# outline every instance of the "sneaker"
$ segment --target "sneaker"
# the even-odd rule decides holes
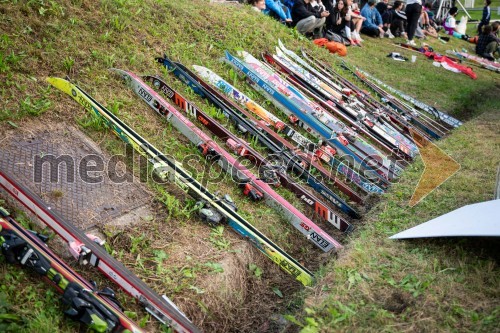
[[[415,42],[412,40],[407,40],[407,43],[405,44],[409,44],[408,45],[416,47],[417,46]]]
[[[396,37],[391,33],[390,29],[387,34],[388,34],[388,38],[390,39],[394,39]]]
[[[363,41],[358,32],[356,31],[352,31],[354,32],[351,32],[352,39],[360,42],[364,42]]]

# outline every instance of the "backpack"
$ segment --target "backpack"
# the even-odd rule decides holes
[[[346,56],[347,54],[347,49],[345,45],[344,44],[331,41],[329,41],[325,38],[320,38],[322,39],[317,39],[313,41],[315,45],[327,47],[326,48],[332,53],[336,53],[340,56]]]

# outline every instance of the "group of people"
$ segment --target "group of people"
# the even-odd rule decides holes
[[[423,38],[427,36],[438,37],[438,31],[442,28],[449,35],[466,40],[470,37],[458,32],[455,18],[458,13],[457,7],[452,7],[446,19],[442,22],[442,27],[435,22],[431,3],[422,3],[422,0],[397,0],[390,4],[388,0],[368,0],[361,9],[355,0],[248,0],[255,10],[274,17],[285,24],[296,28],[298,32],[312,38],[325,38],[348,45],[356,45],[360,46],[363,41],[361,34],[379,38],[388,38],[401,37],[406,39],[406,43],[412,46],[417,46],[413,38]],[[490,57],[492,49],[498,49],[498,44],[497,29],[489,25],[490,9],[491,0],[485,0],[485,7],[480,25],[478,26],[479,36],[476,40],[478,45],[476,53],[482,56],[486,54]]]

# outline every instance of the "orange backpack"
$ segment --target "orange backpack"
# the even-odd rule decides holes
[[[344,44],[332,41],[327,41],[329,40],[325,38],[321,38],[313,41],[315,45],[327,47],[326,48],[332,53],[336,53],[340,56],[346,56],[347,54],[347,49],[345,45]]]

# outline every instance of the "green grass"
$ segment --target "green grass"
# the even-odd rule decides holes
[[[438,144],[463,166],[459,172],[416,207],[406,205],[424,166],[418,161],[410,166],[402,179],[371,211],[364,220],[355,222],[357,231],[345,239],[339,258],[322,256],[266,205],[250,203],[230,181],[209,188],[229,193],[237,201],[242,215],[318,275],[318,283],[313,289],[304,289],[226,227],[211,229],[201,224],[193,212],[194,202],[174,186],[147,185],[154,197],[155,215],[143,217],[140,226],[107,231],[108,250],[156,290],[169,296],[203,331],[280,331],[283,327],[280,315],[288,315],[290,330],[319,331],[494,331],[498,328],[499,300],[498,266],[486,246],[462,239],[397,242],[386,239],[392,234],[469,203],[491,199],[496,169],[499,163],[498,116],[499,75],[476,67],[477,80],[432,66],[432,61],[419,54],[416,63],[397,62],[385,56],[392,51],[409,56],[414,53],[397,48],[392,41],[367,38],[363,48],[349,48],[346,60],[398,88],[467,122]],[[178,157],[197,153],[178,132],[155,115],[118,80],[106,70],[112,66],[142,74],[161,73],[169,83],[204,110],[216,115],[215,110],[155,63],[154,58],[164,53],[188,66],[198,64],[208,67],[259,101],[264,100],[219,60],[225,50],[245,49],[256,56],[264,50],[272,51],[279,37],[290,50],[306,48],[337,69],[341,60],[273,20],[253,12],[248,7],[216,5],[201,0],[185,1],[161,0],[129,1],[111,0],[95,1],[64,0],[60,1],[0,1],[0,124],[0,132],[28,129],[31,121],[75,124],[109,153],[123,153],[123,145],[98,121],[85,113],[75,102],[47,87],[44,77],[70,75],[78,84],[163,151]],[[36,277],[2,261],[0,276],[0,331],[73,332],[79,328],[64,317],[54,291]],[[151,331],[163,330],[131,301],[118,294],[126,308]],[[456,39],[445,45],[430,39],[425,41],[443,54],[447,49],[472,49],[473,45]],[[104,285],[109,284],[93,270],[81,269],[81,274]],[[277,112],[268,102],[263,105],[272,112]],[[203,170],[202,164],[192,170]]]

